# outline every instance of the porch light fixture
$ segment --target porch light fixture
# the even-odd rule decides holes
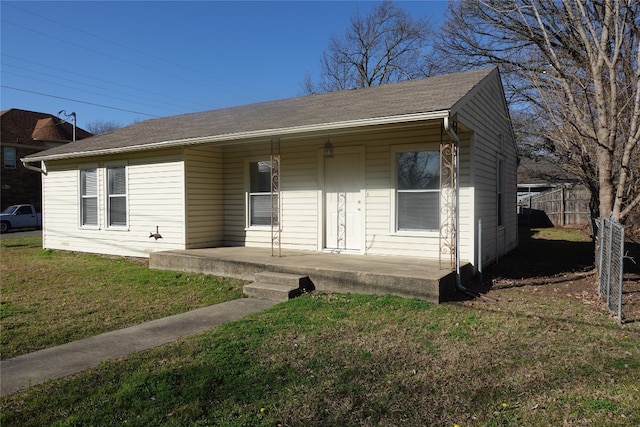
[[[334,156],[334,148],[329,138],[328,138],[326,143],[324,144],[323,149],[323,154],[325,158],[333,158]]]

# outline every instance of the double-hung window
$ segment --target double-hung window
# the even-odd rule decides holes
[[[127,203],[126,180],[126,170],[125,166],[111,166],[106,169],[107,173],[107,219],[109,227],[120,227],[127,226]]]
[[[248,218],[248,224],[250,227],[255,226],[271,226],[271,208],[272,204],[271,195],[271,177],[272,161],[258,161],[249,163],[249,175]]]
[[[81,210],[80,214],[81,220],[81,226],[86,226],[93,227],[98,226],[98,179],[97,168],[80,169],[80,176]]]
[[[440,193],[440,153],[436,150],[431,151],[405,151],[396,153],[396,230],[401,231],[430,231],[439,229]]]

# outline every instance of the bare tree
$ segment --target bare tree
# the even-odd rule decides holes
[[[458,68],[469,68],[498,63],[505,73],[515,116],[534,118],[530,122],[529,148],[532,153],[546,156],[582,178],[593,192],[594,213],[623,221],[640,203],[640,155],[638,151],[640,135],[640,3],[635,0],[463,0],[449,4],[450,19],[443,27],[442,50],[448,54],[452,65]]]
[[[302,85],[303,92],[307,94],[366,87],[424,77],[430,75],[436,63],[428,60],[431,54],[429,44],[432,28],[427,19],[414,19],[403,10],[390,1],[385,1],[372,10],[368,16],[362,17],[357,10],[352,17],[350,25],[342,37],[334,36],[330,39],[329,47],[324,51],[320,60],[320,80],[314,83],[308,73]]]
[[[88,131],[95,135],[103,134],[122,127],[121,123],[114,121],[109,121],[97,119],[87,123],[86,127]]]

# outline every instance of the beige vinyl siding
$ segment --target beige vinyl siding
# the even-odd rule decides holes
[[[439,145],[441,120],[392,129],[378,129],[374,132],[330,137],[336,150],[349,147],[363,147],[365,154],[365,239],[363,253],[380,255],[409,256],[438,259],[439,254],[438,232],[416,234],[396,232],[392,219],[395,206],[390,205],[396,177],[391,177],[391,150],[394,145],[421,144],[433,148]],[[325,136],[300,139],[284,139],[280,140],[281,158],[282,235],[281,240],[283,249],[313,250],[323,249],[323,211],[322,198],[323,178],[321,149],[326,140]],[[266,160],[270,158],[270,142],[224,148],[224,197],[225,245],[261,247],[271,247],[271,232],[269,228],[246,228],[246,165],[249,161]]]
[[[283,247],[301,250],[317,250],[319,234],[322,230],[318,216],[318,199],[319,177],[318,170],[319,150],[324,143],[324,139],[310,138],[310,139],[283,141],[281,145],[281,164],[282,220],[281,218]]]
[[[216,247],[222,245],[224,233],[224,217],[223,176],[223,164],[222,149],[209,146],[188,147],[184,153],[185,163],[186,213],[186,248]]]
[[[245,246],[245,195],[244,170],[245,166],[243,161],[244,157],[249,151],[242,153],[238,148],[230,148],[223,151],[224,187],[223,191],[224,209],[223,215],[224,227],[224,235],[223,237],[225,246]],[[262,152],[270,153],[263,147]]]
[[[317,216],[318,190],[318,150],[324,142],[318,139],[310,138],[301,140],[289,139],[281,141],[280,150],[281,161],[280,172],[282,247],[286,249],[317,250],[317,232],[318,220]],[[269,227],[246,227],[246,198],[247,184],[246,167],[249,161],[269,160],[271,152],[270,143],[266,142],[256,145],[231,147],[224,150],[224,215],[225,233],[224,240],[226,245],[234,246],[271,247],[271,231]]]
[[[352,143],[366,145],[366,233],[365,254],[375,255],[404,256],[438,259],[439,253],[439,240],[437,232],[416,233],[406,232],[396,232],[395,227],[395,184],[396,179],[393,175],[392,165],[395,160],[395,147],[415,144],[419,147],[423,146],[427,149],[439,149],[441,120],[428,123],[419,123],[402,128],[385,130],[355,137]]]
[[[459,224],[460,228],[458,231],[460,236],[459,243],[460,257],[461,261],[473,262],[475,255],[475,239],[476,241],[474,218],[474,209],[475,203],[474,190],[470,171],[472,167],[471,156],[471,140],[472,134],[460,132],[458,135],[461,143],[460,150],[460,195],[459,200],[460,204],[459,213],[460,217]]]
[[[269,140],[254,140],[225,145],[204,144],[169,150],[133,153],[84,159],[80,162],[56,161],[47,163],[48,174],[44,176],[44,247],[102,253],[141,256],[160,250],[224,246],[271,247],[271,227],[247,227],[248,163],[270,159],[271,145]],[[395,231],[396,199],[395,154],[401,147],[413,147],[417,150],[437,150],[442,138],[449,141],[449,135],[442,132],[443,121],[437,120],[354,129],[340,133],[300,137],[288,136],[280,139],[281,244],[283,249],[324,250],[324,217],[323,192],[325,181],[322,148],[329,136],[337,153],[362,153],[364,174],[362,207],[363,211],[362,254],[440,259],[440,236],[438,230],[421,232]],[[478,248],[477,219],[483,220],[482,251],[485,265],[517,246],[517,221],[515,209],[516,161],[515,145],[497,72],[481,82],[461,103],[453,118],[459,125],[457,132],[460,139],[460,259],[475,264]],[[106,228],[104,167],[115,162],[124,162],[127,166],[128,227],[118,230]],[[83,165],[98,165],[99,178],[99,226],[94,229],[79,227],[78,168]],[[497,155],[504,155],[506,170],[505,225],[497,228]],[[163,238],[158,240],[148,237],[157,227]],[[447,263],[450,256],[444,255],[443,260]]]
[[[146,152],[128,156],[112,156],[101,158],[90,158],[80,162],[47,162],[43,185],[47,195],[43,209],[43,214],[46,221],[43,231],[43,240],[45,248],[130,256],[146,257],[153,251],[184,248],[184,224],[183,179],[184,173],[180,150],[150,155]],[[128,226],[121,228],[107,228],[105,168],[113,164],[125,164],[127,171],[127,210]],[[98,166],[98,200],[99,226],[95,228],[84,228],[79,226],[79,168],[85,165]],[[150,233],[156,233],[156,225],[163,239],[149,238]]]
[[[42,174],[43,196],[42,218],[43,222],[43,247],[47,249],[57,249],[76,250],[70,246],[65,237],[79,228],[79,206],[78,185],[79,173],[76,165],[54,164],[46,163],[47,174]],[[100,204],[100,193],[97,202]]]
[[[137,158],[129,159],[128,169],[130,222],[129,230],[133,247],[139,252],[147,255],[154,251],[173,249],[181,249],[185,248],[184,168],[181,153],[173,156]],[[150,233],[155,233],[156,225],[163,238],[157,240],[149,237]]]
[[[517,157],[513,135],[499,79],[495,73],[496,78],[491,78],[475,94],[458,113],[457,120],[474,131],[471,144],[473,150],[470,154],[475,203],[475,222],[472,226],[474,237],[477,233],[477,220],[482,218],[482,243],[483,265],[494,262],[501,256],[514,249],[517,245],[516,186],[516,163]],[[504,156],[506,169],[505,208],[504,226],[497,226],[497,170],[499,156]],[[475,242],[476,250],[479,242]]]

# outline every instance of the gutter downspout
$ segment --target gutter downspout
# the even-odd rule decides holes
[[[26,169],[40,173],[45,174],[46,176],[46,171],[42,168],[30,165],[29,162],[23,159],[21,159],[22,164]]]
[[[454,171],[455,177],[454,181],[455,197],[455,228],[456,232],[455,241],[455,256],[456,278],[456,287],[463,292],[470,293],[471,291],[464,287],[461,282],[460,265],[460,255],[459,250],[460,238],[459,233],[460,229],[459,208],[460,197],[459,192],[459,174],[460,170],[459,163],[459,152],[460,140],[450,124],[450,119],[448,116],[443,118],[443,126],[445,131],[447,132],[454,142],[455,148],[455,154]]]

